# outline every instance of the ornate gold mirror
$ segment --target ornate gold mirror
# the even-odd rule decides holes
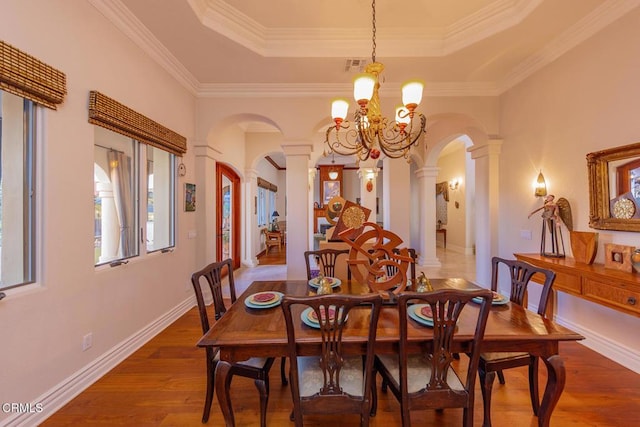
[[[590,212],[589,226],[596,229],[603,229],[625,231],[640,231],[640,142],[630,145],[613,148],[587,154],[587,162],[589,174]]]

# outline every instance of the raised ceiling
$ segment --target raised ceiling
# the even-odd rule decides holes
[[[347,60],[371,60],[371,0],[324,0],[312,2],[303,0],[88,0],[103,14],[197,97],[230,96],[327,96],[350,96],[353,75],[358,71],[345,68]],[[639,5],[640,0],[376,0],[376,59],[385,64],[383,92],[397,93],[402,82],[417,78],[426,82],[425,96],[498,96]],[[265,124],[245,123],[248,131],[269,131]],[[272,160],[284,168],[284,156],[275,154]],[[335,163],[350,164],[352,160],[338,156]],[[320,163],[330,163],[332,159],[324,158]]]
[[[350,86],[354,71],[345,71],[345,60],[350,59],[371,59],[371,0],[325,0],[313,2],[301,0],[177,0],[165,1],[143,0],[90,0],[95,6],[193,92],[200,96],[215,96],[219,93],[298,92],[341,94]],[[409,78],[420,78],[427,83],[425,91],[426,96],[497,95],[508,89],[640,4],[637,0],[377,0],[377,59],[386,65],[385,86],[394,89]]]

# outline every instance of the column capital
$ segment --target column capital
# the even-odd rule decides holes
[[[300,142],[302,143],[292,143],[282,144],[281,146],[286,157],[293,156],[307,156],[310,160],[310,155],[313,150],[313,145],[309,143]]]
[[[501,152],[502,139],[492,139],[480,144],[471,146],[467,150],[471,155],[471,159],[477,159],[483,157],[487,157],[493,155],[499,155]]]
[[[438,174],[440,169],[439,167],[425,166],[415,171],[415,174],[417,178],[422,179],[430,177],[436,178]]]
[[[259,171],[255,169],[246,169],[245,172],[246,179],[249,180],[257,179],[258,175],[259,175]]]
[[[372,174],[373,175],[371,178],[377,178],[380,169],[376,167],[360,167],[357,172],[358,175],[360,179],[367,179],[371,177],[368,175]]]

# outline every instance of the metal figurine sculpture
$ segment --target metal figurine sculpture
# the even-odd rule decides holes
[[[347,229],[339,235],[351,248],[347,262],[353,278],[360,283],[367,283],[372,292],[378,292],[391,301],[395,301],[396,296],[405,290],[407,283],[407,273],[410,263],[414,262],[407,249],[398,247],[402,244],[402,239],[391,231],[382,229],[379,225],[369,222],[363,222],[363,231],[354,241],[347,237],[353,229]],[[365,243],[372,243],[366,250]]]
[[[540,255],[550,257],[557,257],[561,258],[565,257],[565,250],[561,227],[561,224],[565,224],[569,231],[572,231],[573,227],[571,216],[571,209],[567,199],[561,198],[555,203],[555,195],[548,195],[544,200],[543,206],[531,212],[528,216],[528,219],[537,212],[542,211],[542,216],[543,220],[542,227],[541,236]],[[546,251],[547,247],[546,239],[548,230],[550,240],[551,252]]]

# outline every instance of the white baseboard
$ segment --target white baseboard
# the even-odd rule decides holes
[[[584,336],[585,340],[578,342],[589,348],[636,373],[640,374],[640,355],[621,342],[611,340],[607,337],[590,330],[556,315],[555,321],[560,324]]]
[[[0,426],[15,427],[31,427],[39,424],[52,415],[63,406],[99,379],[179,318],[190,309],[196,305],[195,297],[191,296],[160,317],[114,347],[46,392],[33,400],[42,404],[43,411],[39,412],[32,412],[18,413],[0,422]]]

